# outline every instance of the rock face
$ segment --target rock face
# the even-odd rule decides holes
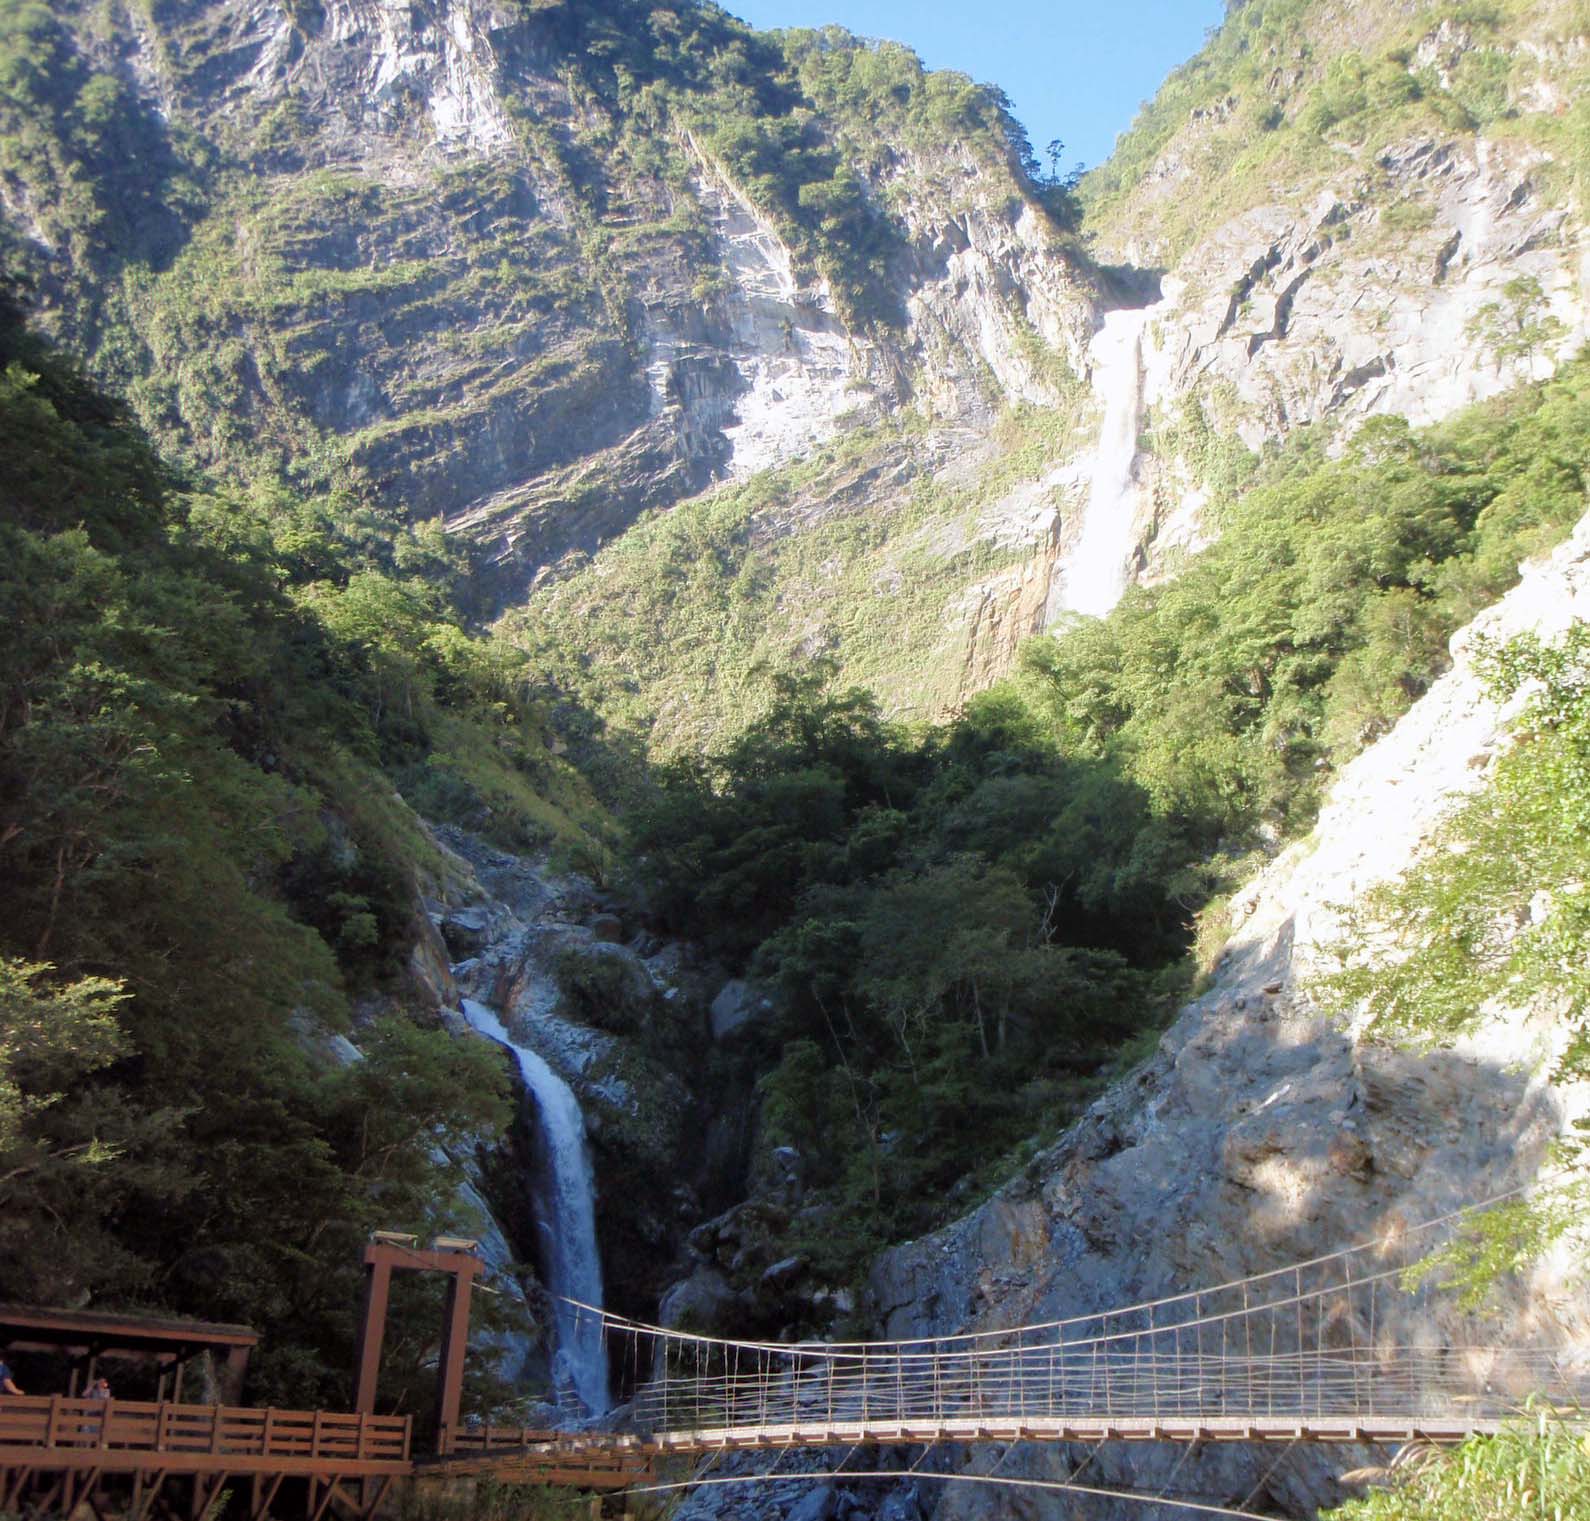
[[[880,92],[861,109],[817,92],[787,103],[808,151],[835,151],[855,172],[864,226],[845,237],[876,242],[869,317],[813,255],[812,226],[770,213],[697,112],[641,101],[581,29],[605,23],[662,58],[700,14],[613,0],[531,6],[512,0],[437,0],[397,7],[360,0],[202,0],[140,12],[59,6],[44,97],[0,129],[45,133],[50,151],[0,172],[0,229],[50,323],[126,394],[155,433],[196,463],[245,479],[276,471],[311,489],[342,485],[410,519],[440,521],[476,563],[470,591],[481,614],[544,600],[589,558],[598,592],[608,545],[627,539],[640,515],[731,482],[768,481],[749,537],[775,573],[738,584],[770,629],[748,664],[830,654],[899,710],[943,715],[1007,669],[1021,640],[1076,607],[1099,542],[1109,548],[1106,587],[1163,572],[1206,532],[1201,462],[1166,426],[1197,400],[1218,431],[1256,447],[1300,423],[1395,413],[1426,421],[1550,366],[1587,333],[1582,224],[1541,134],[1444,129],[1366,151],[1321,137],[1312,164],[1225,208],[1216,144],[1255,104],[1232,96],[1199,106],[1163,146],[1134,193],[1136,220],[1102,217],[1093,254],[1061,224],[1012,143]],[[1362,22],[1319,0],[1319,60],[1278,59],[1267,106],[1295,119],[1330,56],[1405,23],[1402,6],[1370,5]],[[1577,66],[1550,30],[1518,24],[1512,122],[1555,119]],[[74,144],[73,101],[94,75],[113,82],[138,161],[113,175]],[[821,471],[766,477],[861,437],[863,534],[802,562],[843,513]],[[694,46],[733,56],[764,95],[790,60],[765,40],[712,21]],[[1102,364],[1095,334],[1145,309],[1127,409],[1123,367]],[[1469,34],[1435,28],[1404,65],[1450,81]],[[1152,230],[1178,204],[1209,202],[1210,223],[1174,244]],[[98,198],[99,220],[63,222],[57,205],[79,181]],[[935,518],[946,459],[980,466]],[[1023,407],[1060,419],[1042,435],[1007,436]],[[863,555],[869,572],[836,586],[836,567]],[[848,42],[881,71],[897,54]]]
[[[722,986],[722,972],[686,945],[638,931],[626,942],[615,940],[633,911],[615,912],[613,900],[581,877],[555,872],[546,861],[504,851],[455,826],[436,826],[432,837],[444,869],[427,887],[422,939],[449,972],[445,981],[415,976],[414,993],[434,1006],[460,1039],[492,1038],[523,1049],[510,1064],[521,1090],[529,1087],[526,1061],[544,1065],[575,1098],[595,1170],[595,1235],[606,1305],[651,1320],[659,1312],[697,1324],[731,1323],[744,1298],[696,1251],[685,1238],[746,1191],[753,1077],[747,1075],[748,1053],[723,1054],[712,1042],[709,1003]],[[505,1149],[483,1154],[471,1202],[485,1213],[488,1255],[494,1266],[514,1263],[569,1270],[568,1253],[554,1265],[546,1242],[554,1209],[545,1139],[548,1118],[523,1109]],[[558,1372],[551,1345],[504,1342],[504,1371],[528,1390],[556,1391]],[[765,1224],[755,1208],[741,1206],[737,1219],[759,1222],[758,1242],[770,1238],[786,1215]],[[576,1323],[559,1334],[581,1336],[588,1323]],[[584,1394],[595,1387],[586,1358]]]
[[[1501,1011],[1453,1049],[1419,1053],[1385,1048],[1320,1023],[1300,985],[1328,954],[1342,906],[1403,869],[1459,797],[1476,788],[1507,737],[1510,713],[1488,698],[1468,658],[1476,635],[1560,634],[1570,620],[1590,618],[1590,517],[1573,538],[1453,641],[1455,665],[1386,737],[1345,768],[1311,838],[1281,855],[1235,901],[1238,921],[1210,989],[1185,1009],[1152,1058],[1100,1099],[1066,1136],[981,1209],[934,1236],[890,1250],[876,1265],[868,1292],[883,1335],[902,1337],[1014,1325],[1106,1309],[1298,1262],[1497,1194],[1534,1178],[1552,1141],[1590,1106],[1586,1087],[1556,1088],[1539,1075],[1547,1022],[1526,1009]],[[1302,1513],[1338,1493],[1332,1474],[1362,1459],[1300,1447],[1264,1476],[1276,1454],[1194,1453],[1180,1469],[1179,1487],[1213,1502]],[[1506,1309],[1512,1336],[1590,1351],[1590,1303],[1566,1246],[1539,1263]],[[1093,1460],[1098,1481],[1156,1488],[1180,1454],[1150,1451],[1122,1457],[1107,1450]],[[1448,1301],[1418,1298],[1404,1308],[1410,1334],[1470,1330]],[[952,1487],[932,1513],[939,1518],[1002,1514],[1000,1505],[970,1488]],[[1000,1473],[1063,1476],[1067,1458],[1037,1448],[1015,1455]]]
[[[663,51],[680,21],[616,0],[572,13],[505,0],[437,0],[397,7],[360,0],[205,0],[99,24],[67,5],[51,33],[64,121],[71,90],[96,73],[127,91],[123,104],[154,137],[149,162],[121,166],[175,229],[139,267],[133,298],[112,297],[106,271],[130,251],[62,235],[50,208],[61,189],[27,166],[0,178],[8,244],[37,281],[47,318],[107,369],[137,355],[118,375],[148,423],[191,456],[223,470],[237,467],[240,418],[252,457],[301,474],[307,457],[417,519],[440,517],[497,569],[495,597],[512,600],[568,550],[594,551],[644,508],[799,457],[844,428],[920,399],[936,417],[987,419],[1008,400],[1053,401],[1045,355],[1079,353],[1089,330],[1094,275],[1050,218],[1008,144],[967,145],[952,131],[914,152],[868,143],[862,161],[874,235],[891,249],[882,319],[850,316],[790,224],[777,224],[683,114],[635,122],[636,111],[581,40],[590,25],[656,36]],[[708,17],[701,50],[664,81],[680,89],[713,47],[745,48],[745,29]],[[807,105],[813,146],[860,128]],[[757,68],[779,61],[760,43]]]

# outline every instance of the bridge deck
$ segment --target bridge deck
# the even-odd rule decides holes
[[[1472,1435],[1494,1433],[1503,1423],[1494,1419],[1356,1415],[1292,1416],[1103,1416],[965,1418],[772,1425],[764,1428],[722,1427],[662,1434],[641,1445],[643,1449],[663,1453],[691,1453],[730,1449],[770,1449],[813,1446],[1041,1441],[1091,1443],[1102,1441],[1293,1441],[1394,1444],[1415,1440],[1455,1444]]]
[[[452,1474],[486,1474],[519,1481],[571,1484],[595,1488],[620,1488],[647,1481],[658,1458],[726,1451],[775,1451],[789,1448],[956,1443],[1068,1442],[1091,1445],[1104,1441],[1228,1442],[1295,1442],[1395,1445],[1415,1441],[1454,1445],[1473,1435],[1495,1433],[1503,1422],[1482,1417],[1334,1416],[1235,1416],[1183,1417],[1115,1416],[866,1421],[704,1428],[644,1436],[489,1428],[462,1435],[452,1454],[420,1464],[419,1471]]]

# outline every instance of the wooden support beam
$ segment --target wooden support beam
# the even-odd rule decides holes
[[[375,1515],[390,1489],[392,1482],[391,1476],[385,1476],[372,1483],[361,1484],[361,1508],[360,1515],[363,1521],[370,1521]]]
[[[455,1271],[450,1274],[444,1313],[444,1324],[438,1367],[438,1429],[437,1452],[446,1453],[459,1422],[464,1364],[467,1347],[473,1271]],[[466,1259],[477,1269],[473,1259]]]
[[[322,1480],[312,1475],[309,1482],[310,1503],[306,1513],[309,1521],[321,1521],[331,1502],[335,1489],[335,1478]],[[315,1497],[318,1484],[324,1484],[324,1492],[316,1503]]]
[[[102,1494],[97,1482],[89,1488],[84,1497],[97,1521],[112,1521],[115,1513],[108,1514],[101,1507]],[[114,1521],[119,1521],[119,1517],[115,1517]]]
[[[138,1497],[135,1501],[129,1521],[146,1521],[159,1503],[167,1475],[165,1469],[155,1469],[146,1481],[143,1469],[138,1471],[135,1481],[135,1493]],[[143,1486],[147,1483],[146,1493]]]
[[[286,1476],[280,1473],[272,1475],[256,1474],[253,1477],[249,1521],[265,1521]]]
[[[381,1354],[389,1299],[392,1264],[388,1257],[370,1258],[367,1253],[363,1303],[356,1347],[356,1365],[354,1410],[365,1413],[374,1413]]]
[[[189,1521],[201,1521],[219,1495],[229,1476],[225,1469],[213,1474],[195,1473],[192,1479],[189,1508]]]

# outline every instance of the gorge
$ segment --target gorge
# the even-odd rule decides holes
[[[1569,1191],[1504,1224],[1529,1252],[1478,1251],[1498,1313],[1571,1362],[1589,1348],[1576,1136],[1586,1112],[1585,682],[1590,27],[1571,1],[1246,0],[1078,185],[1044,173],[999,93],[837,28],[762,33],[697,0],[22,0],[0,9],[0,618],[0,1188],[0,1298],[243,1320],[268,1332],[250,1399],[266,1407],[345,1403],[359,1246],[373,1228],[488,1241],[467,1408],[502,1424],[622,1419],[641,1372],[605,1364],[599,1323],[563,1303],[760,1343],[947,1335],[1085,1314],[1302,1260],[1568,1169]],[[1105,1486],[1300,1519],[1342,1502],[1375,1454],[1298,1451],[941,1447],[944,1471],[1058,1479],[1085,1462]],[[1070,1499],[901,1480],[815,1486],[701,1489],[677,1513],[854,1521],[1072,1515]],[[419,1289],[396,1305],[380,1405],[427,1417],[432,1311]],[[1461,1261],[1405,1310],[1410,1341],[1471,1328]],[[1099,1496],[1082,1515],[1153,1513]]]

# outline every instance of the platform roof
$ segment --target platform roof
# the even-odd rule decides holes
[[[29,1350],[72,1349],[153,1353],[191,1354],[204,1349],[251,1349],[259,1343],[259,1333],[247,1326],[116,1312],[74,1310],[0,1304],[0,1345]]]

